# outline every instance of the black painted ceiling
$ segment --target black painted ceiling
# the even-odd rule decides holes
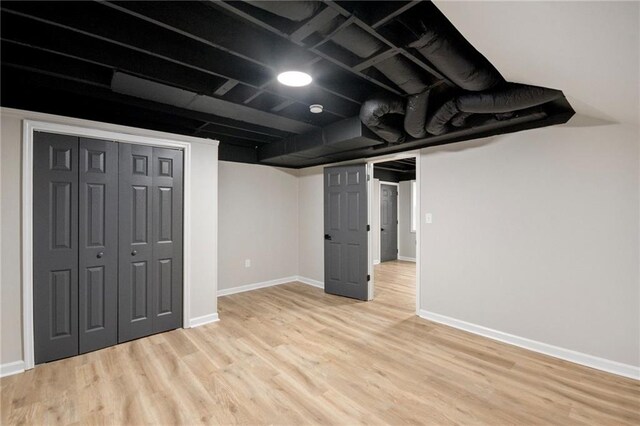
[[[406,159],[401,159],[383,162],[374,164],[374,177],[383,181],[397,182],[416,179],[416,158],[404,158]]]
[[[373,93],[405,95],[403,91],[371,66],[393,57],[403,57],[433,86],[451,83],[421,57],[398,42],[398,28],[402,27],[403,18],[412,14],[440,13],[429,1],[324,2],[311,18],[299,22],[288,20],[242,1],[144,1],[107,2],[77,1],[65,2],[1,1],[2,106],[44,112],[220,140],[220,160],[258,162],[258,149],[274,142],[314,131],[358,114],[361,104]],[[363,60],[331,41],[341,31],[355,25],[381,41],[385,47]],[[416,141],[400,146],[382,146],[378,149],[352,153],[351,157],[363,157],[472,138],[464,132],[452,138]],[[313,84],[303,88],[289,88],[278,83],[274,77],[285,69],[306,69],[314,76]],[[563,122],[573,113],[568,104],[557,107],[559,112],[522,125],[522,129]],[[329,20],[337,17],[344,23],[330,34],[321,35],[316,31]],[[338,156],[282,165],[296,167],[325,163],[346,158]],[[323,104],[324,112],[316,115],[309,112],[310,104]],[[475,137],[489,134],[476,131]]]

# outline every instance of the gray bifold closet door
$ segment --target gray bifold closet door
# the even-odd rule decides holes
[[[117,344],[117,312],[118,248],[117,244],[118,216],[115,212],[118,201],[118,142],[79,138],[79,225],[78,229],[79,263],[78,288],[79,322],[79,354]]]
[[[33,226],[33,292],[35,363],[41,363],[78,354],[78,192],[78,137],[50,134],[34,132]]]
[[[72,136],[36,132],[34,136],[34,242],[34,290],[35,362],[40,363],[91,351],[117,343],[117,275],[118,261],[117,240],[118,218],[108,210],[117,205],[118,177],[118,144],[114,142],[80,138]]]
[[[182,325],[183,275],[183,151],[82,138],[74,136],[34,132],[33,234],[34,260],[33,274],[35,362],[42,363],[91,351],[143,336],[176,328]]]
[[[119,283],[118,340],[121,342],[180,327],[182,323],[182,206],[183,151],[145,146],[121,144],[120,148],[119,237],[120,264],[119,269]]]

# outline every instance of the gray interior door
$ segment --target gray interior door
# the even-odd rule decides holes
[[[381,262],[393,260],[397,260],[398,248],[398,228],[397,207],[398,191],[396,186],[392,185],[381,184],[380,197],[380,220]]]
[[[153,157],[153,148],[148,146],[122,144],[119,148],[120,169],[119,186],[119,275],[118,341],[121,342],[151,334],[153,317],[152,308],[153,301],[151,267],[153,260],[152,227]]]
[[[33,282],[35,362],[41,363],[78,354],[78,137],[34,132],[33,225]]]
[[[324,169],[324,223],[325,243],[324,248],[325,270],[325,291],[329,293],[364,300],[368,299],[368,253],[366,165],[361,165],[330,167]]]
[[[119,278],[118,341],[122,342],[179,327],[182,323],[182,263],[183,153],[177,150],[122,144],[119,150],[120,162],[119,223]]]
[[[79,143],[79,259],[78,285],[79,321],[79,352],[84,353],[117,344],[118,241],[118,143],[109,141],[80,138]]]
[[[183,152],[178,150],[158,148],[153,148],[153,162],[152,173],[153,177],[152,216],[153,267],[151,271],[153,287],[153,303],[152,308],[154,333],[177,328],[182,325],[182,305],[183,295],[182,272],[182,258],[183,236],[182,228],[183,202]]]

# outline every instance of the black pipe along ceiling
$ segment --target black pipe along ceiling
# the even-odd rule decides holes
[[[561,90],[509,82],[455,27],[430,1],[310,1],[215,1],[33,2],[5,1],[1,2],[2,106],[37,111],[220,140],[220,159],[296,168],[362,158],[558,124],[568,121],[574,113]],[[291,88],[280,83],[275,76],[286,70],[306,71],[312,78],[310,85]],[[322,105],[320,114],[309,111],[311,105]]]

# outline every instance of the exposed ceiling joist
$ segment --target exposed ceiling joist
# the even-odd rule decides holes
[[[228,2],[209,0],[209,4],[213,7],[217,7],[239,16],[249,21],[266,29],[275,34],[287,39],[291,39],[289,35],[266,23],[258,19],[238,8]],[[352,67],[317,49],[310,47],[310,51],[335,65],[358,76],[374,84],[380,88],[393,93],[400,94],[398,90],[384,83],[361,72],[353,70]],[[297,43],[303,45],[302,41]]]
[[[327,24],[338,15],[338,12],[330,8],[325,8],[288,36],[290,40],[294,41],[296,43],[300,43],[307,37]]]
[[[263,66],[243,59],[228,52],[207,46],[161,28],[154,31],[152,24],[109,8],[103,8],[99,5],[87,6],[85,2],[72,2],[68,4],[75,9],[62,11],[53,4],[49,6],[27,2],[18,4],[2,5],[4,11],[69,30],[167,61],[227,80],[231,79],[236,80],[253,88],[271,93],[271,90],[261,88],[264,84],[272,81],[273,74]],[[338,97],[332,99],[323,94],[322,100],[328,112],[334,112],[339,117],[349,116],[357,105]],[[291,100],[308,105],[314,102],[295,92],[289,92],[284,96]],[[156,37],[167,39],[164,43],[158,43]],[[100,7],[100,12],[89,10],[93,7]],[[122,20],[136,20],[124,25]],[[154,38],[150,38],[148,34],[154,34]],[[109,16],[115,13],[120,16]]]
[[[410,0],[368,2],[336,1],[285,3],[280,4],[243,1],[160,2],[16,2],[5,0],[0,4],[1,18],[3,105],[199,136],[221,139],[221,157],[261,163],[298,167],[373,156],[564,122],[574,113],[564,98],[508,116],[479,112],[467,123],[463,116],[441,134],[431,128],[423,139],[403,127],[401,116],[390,117],[400,134],[397,143],[383,141],[358,118],[361,104],[376,95],[425,93],[424,89],[438,87],[428,92],[430,108],[438,110],[461,89],[443,76],[433,64],[452,75],[440,59],[411,46],[422,34],[424,22],[452,28],[445,16],[430,1]],[[314,83],[304,88],[288,88],[275,81],[275,75],[284,68],[310,69]],[[410,160],[398,160],[390,167],[403,169],[416,167]],[[324,113],[311,114],[309,104],[323,104]],[[360,128],[361,135],[354,137],[355,128]]]

